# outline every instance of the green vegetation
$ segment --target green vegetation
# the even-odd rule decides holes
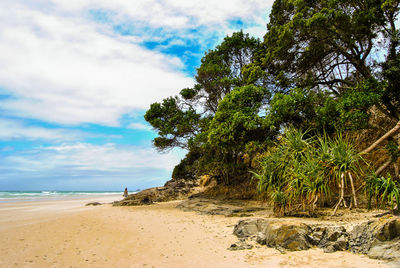
[[[277,214],[299,209],[314,212],[318,205],[335,201],[334,214],[340,205],[347,206],[347,194],[351,196],[350,206],[358,207],[357,188],[366,185],[367,192],[383,205],[390,196],[390,203],[394,205],[399,176],[398,160],[399,148],[395,135],[400,128],[400,123],[362,152],[357,151],[355,141],[344,138],[355,131],[371,129],[371,116],[378,112],[394,125],[400,121],[400,34],[395,22],[399,19],[400,1],[390,0],[324,0],[320,1],[292,0],[276,0],[273,5],[263,42],[240,31],[226,37],[216,48],[205,53],[195,77],[196,81],[192,88],[182,89],[179,94],[165,99],[160,103],[153,103],[144,117],[158,133],[153,145],[162,152],[178,146],[187,150],[187,155],[174,170],[173,177],[193,179],[203,175],[209,175],[217,179],[218,183],[228,185],[237,185],[254,177],[258,180],[258,190],[267,194],[274,204]],[[364,177],[360,167],[367,169],[372,160],[365,156],[380,145],[386,147],[389,159],[375,171],[376,183]],[[384,170],[393,174],[385,179],[377,176]]]
[[[285,210],[296,210],[300,207],[293,207],[293,205],[301,204],[304,211],[307,207],[310,212],[314,212],[317,205],[318,200],[330,197],[331,191],[331,187],[339,186],[340,192],[340,197],[335,208],[334,214],[337,207],[344,201],[344,192],[346,184],[346,177],[350,180],[352,196],[352,201],[357,208],[357,201],[352,174],[360,174],[359,164],[362,159],[353,146],[345,139],[340,135],[333,139],[326,136],[322,137],[306,137],[308,134],[292,128],[285,131],[285,135],[279,139],[279,142],[273,147],[260,160],[260,172],[252,172],[255,178],[258,179],[258,190],[261,192],[265,191],[269,193],[274,204],[274,207],[278,207],[279,214],[284,214]],[[279,199],[274,198],[278,192],[280,197]],[[284,204],[279,200],[285,200]]]
[[[368,197],[368,208],[370,209],[372,205],[372,198],[375,197],[375,204],[377,208],[385,207],[390,204],[392,211],[396,208],[397,210],[400,203],[400,187],[399,182],[392,179],[389,173],[386,178],[384,177],[378,177],[373,174],[367,181],[367,185],[366,189]]]

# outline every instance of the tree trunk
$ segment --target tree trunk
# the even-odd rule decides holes
[[[390,157],[389,160],[388,160],[380,167],[376,170],[375,175],[378,176],[379,176],[379,175],[383,170],[389,166],[392,161],[392,157]]]
[[[394,163],[395,177],[398,178],[399,178],[399,167],[397,163],[397,162]]]
[[[356,194],[355,190],[354,183],[352,176],[350,172],[348,172],[348,177],[349,175],[351,185],[353,198],[354,202],[354,207],[357,208],[357,201]]]
[[[318,201],[319,196],[317,194],[316,196],[312,206],[312,212],[314,213],[316,206],[316,205]]]
[[[368,153],[378,146],[378,145],[389,137],[395,134],[400,128],[400,120],[394,127],[380,138],[370,146],[368,148],[361,152],[361,154],[365,154]]]
[[[343,172],[341,175],[341,187],[340,185],[341,190],[341,194],[338,202],[335,207],[334,211],[332,215],[333,216],[335,215],[337,210],[339,206],[344,200],[344,178],[345,174]]]

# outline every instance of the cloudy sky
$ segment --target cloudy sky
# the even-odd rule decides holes
[[[0,190],[120,190],[126,187],[133,189],[160,185],[169,179],[173,168],[184,155],[183,151],[175,150],[165,154],[158,154],[150,144],[156,134],[144,120],[143,115],[150,104],[177,93],[183,88],[192,86],[194,72],[206,50],[214,47],[227,35],[241,29],[257,37],[263,37],[268,14],[273,1],[263,0],[131,0],[1,0],[0,8]]]

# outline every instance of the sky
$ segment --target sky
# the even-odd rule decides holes
[[[173,168],[186,153],[178,148],[162,155],[154,149],[151,142],[157,134],[143,117],[150,104],[176,94],[183,88],[193,86],[195,72],[205,51],[213,48],[221,42],[225,36],[241,29],[255,37],[262,37],[265,33],[268,16],[273,0],[131,0],[1,0],[0,8],[0,191],[11,190],[107,190],[140,189],[161,185],[170,179]]]

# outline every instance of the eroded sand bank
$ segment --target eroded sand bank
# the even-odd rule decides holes
[[[140,207],[112,207],[108,205],[93,207],[83,206],[90,201],[111,201],[108,197],[103,199],[55,201],[45,201],[34,203],[0,203],[0,267],[319,267],[388,267],[384,262],[345,252],[325,253],[318,249],[282,254],[277,250],[263,247],[240,251],[228,251],[228,247],[238,239],[232,235],[233,226],[240,218],[215,215],[199,215],[193,212],[184,212],[175,208],[177,201]]]

